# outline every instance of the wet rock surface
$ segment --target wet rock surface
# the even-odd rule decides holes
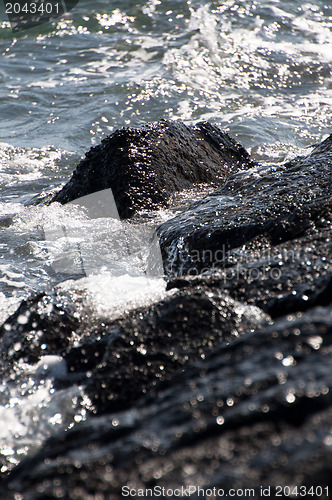
[[[35,363],[44,355],[55,354],[71,345],[81,329],[79,319],[75,314],[74,308],[66,307],[63,301],[56,294],[50,295],[43,293],[39,293],[27,300],[23,301],[18,309],[14,314],[10,316],[0,328],[0,356],[1,372],[5,372],[12,368],[15,362],[20,361],[26,363]]]
[[[332,492],[332,400],[332,338],[331,165],[331,136],[308,155],[274,167],[253,166],[242,172],[233,173],[224,186],[163,225],[159,229],[168,275],[168,294],[162,301],[127,313],[113,321],[83,321],[74,308],[79,306],[56,293],[39,295],[23,303],[18,311],[1,327],[0,344],[4,375],[10,373],[18,360],[35,363],[45,354],[57,354],[65,363],[69,376],[54,381],[55,392],[76,383],[91,402],[87,418],[44,442],[40,449],[26,458],[0,481],[0,496],[4,498],[44,499],[49,498],[88,499],[120,499],[125,485],[140,491],[156,487],[170,490],[190,486],[208,489],[241,489],[234,498],[243,498],[243,488],[254,488],[256,498],[262,497],[260,488],[271,488],[269,498],[276,498],[277,486],[281,487],[279,498],[290,498],[288,487],[297,487],[303,498],[330,499]]]
[[[193,187],[196,184],[208,183],[212,186],[221,185],[233,170],[247,167],[254,164],[244,148],[217,127],[205,122],[189,127],[180,122],[173,122],[165,120],[147,125],[139,129],[128,128],[119,130],[103,140],[101,144],[92,148],[78,166],[71,179],[53,199],[63,204],[95,192],[111,188],[118,210],[120,218],[126,218],[143,209],[154,209],[167,205],[168,200],[174,192]]]
[[[133,488],[161,487],[174,488],[192,484],[207,488],[253,488],[286,485],[331,487],[331,349],[332,330],[331,307],[316,309],[284,318],[230,342],[221,343],[203,359],[191,364],[184,372],[174,374],[166,387],[161,387],[157,395],[148,393],[131,409],[93,417],[86,422],[48,442],[40,452],[22,462],[7,479],[10,490],[24,493],[26,498],[54,498],[63,493],[69,498],[90,498],[98,494],[110,498],[120,498],[122,487],[129,484]],[[323,491],[321,498],[329,498]]]
[[[159,229],[162,250],[167,267],[166,271],[168,275],[186,274],[204,270],[226,260],[228,251],[233,248],[237,248],[259,236],[268,239],[272,245],[301,236],[313,225],[320,227],[325,224],[325,219],[329,219],[331,212],[332,178],[332,152],[329,146],[331,142],[329,137],[321,146],[317,146],[309,156],[297,158],[283,165],[262,167],[254,167],[246,172],[237,172],[230,177],[224,186],[220,188],[174,218],[164,223]]]
[[[178,288],[191,290],[198,286],[215,287],[228,293],[238,300],[258,307],[273,317],[281,316],[291,312],[304,311],[319,305],[324,306],[329,304],[332,296],[331,256],[332,252],[331,232],[327,218],[323,229],[313,228],[303,236],[277,245],[271,245],[270,241],[256,239],[227,254],[227,264],[222,268],[216,267],[202,275],[177,277],[168,281],[168,289]]]
[[[142,396],[148,393],[150,397],[156,397],[161,386],[171,384],[172,374],[179,372],[183,372],[188,364],[205,356],[221,342],[227,342],[256,328],[259,324],[268,322],[269,317],[256,307],[246,306],[234,300],[226,294],[220,293],[218,289],[207,290],[203,287],[198,287],[189,294],[181,291],[162,302],[147,309],[138,311],[108,327],[103,333],[109,340],[103,359],[90,376],[86,391],[98,412],[112,411],[129,407]],[[72,354],[68,353],[67,361],[71,369]],[[74,367],[76,358],[82,358],[79,352],[74,354]]]
[[[68,373],[78,375],[74,378],[85,384],[86,391],[98,412],[117,410],[129,407],[143,395],[156,393],[161,382],[168,381],[173,373],[183,370],[187,364],[206,355],[220,342],[227,342],[270,321],[270,317],[257,307],[244,305],[217,289],[203,286],[195,288],[189,295],[186,291],[177,291],[158,304],[136,310],[129,315],[109,323],[98,325],[96,321],[86,321],[85,326],[73,313],[73,304],[66,302],[57,294],[52,295],[42,294],[22,303],[18,311],[7,320],[1,330],[1,353],[2,367],[7,370],[12,369],[17,362],[36,363],[44,355],[61,355],[65,361]],[[56,386],[63,387],[66,383],[59,381]]]

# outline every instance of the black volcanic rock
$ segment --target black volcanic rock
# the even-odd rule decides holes
[[[273,245],[301,236],[313,226],[321,227],[331,213],[332,177],[332,140],[329,138],[314,149],[312,153],[306,157],[299,157],[283,165],[273,166],[262,166],[251,169],[246,173],[238,172],[231,175],[225,185],[162,225],[158,229],[164,260],[169,265],[164,267],[168,276],[199,272],[214,265],[219,268],[226,262],[229,250],[240,247],[257,237],[267,239]]]
[[[0,492],[7,496],[11,492],[24,495],[25,500],[65,497],[69,499],[82,499],[94,495],[109,499],[121,499],[122,487],[130,484],[131,488],[179,488],[183,485],[191,484],[205,488],[254,488],[259,499],[259,488],[297,486],[320,488],[318,497],[326,500],[330,498],[327,488],[332,486],[331,394],[332,390],[331,360],[332,322],[331,307],[311,309],[309,313],[296,314],[281,318],[272,325],[262,327],[248,334],[217,345],[206,357],[188,365],[181,373],[174,374],[167,386],[160,388],[157,395],[147,393],[132,410],[94,417],[57,437],[49,440],[41,450],[15,468],[0,487]],[[287,493],[280,498],[288,498]]]
[[[196,184],[208,183],[215,187],[223,184],[230,174],[238,169],[254,165],[245,149],[217,127],[206,122],[191,126],[187,126],[182,123],[163,120],[159,122],[149,124],[139,129],[129,128],[119,130],[103,140],[101,144],[91,149],[77,167],[71,179],[53,199],[63,204],[92,193],[111,188],[120,217],[126,218],[143,209],[156,209],[167,204],[169,197],[177,191],[192,187]]]
[[[160,302],[149,307],[134,311],[126,317],[101,330],[103,342],[109,339],[105,354],[90,376],[86,390],[98,413],[123,409],[131,406],[145,394],[157,394],[161,384],[168,385],[173,373],[182,373],[186,366],[195,360],[203,358],[219,344],[228,342],[268,322],[271,319],[258,308],[244,305],[216,289],[198,287],[190,291],[180,291]],[[90,351],[89,359],[93,358],[93,351],[97,347],[89,348],[84,345],[82,347],[70,352],[65,357],[70,371],[82,370],[85,366],[76,361],[84,358],[80,351]]]
[[[75,307],[65,307],[62,300],[55,295],[48,295],[44,292],[33,296],[26,300],[23,300],[16,312],[10,316],[0,328],[0,373],[12,368],[14,362],[19,360],[26,363],[36,363],[42,355],[57,354],[62,350],[70,346],[80,330],[80,323],[79,319],[75,314]]]
[[[57,295],[40,294],[22,303],[16,313],[9,317],[0,330],[0,358],[2,373],[9,373],[17,361],[33,364],[38,362],[44,355],[60,355],[65,360],[69,374],[79,376],[99,413],[132,406],[143,395],[158,390],[160,383],[169,380],[172,374],[182,370],[189,363],[204,356],[219,343],[229,341],[270,321],[270,317],[258,308],[242,304],[216,288],[200,286],[188,291],[174,291],[161,302],[136,310],[114,321],[100,325],[97,321],[80,321],[74,310],[75,302],[70,303]]]
[[[332,220],[332,212],[324,221],[324,227],[319,230],[311,228],[309,232],[301,237],[275,245],[264,239],[257,238],[237,249],[230,251],[227,256],[227,264],[223,269],[217,268],[202,275],[192,276],[184,276],[168,280],[168,289],[176,288],[190,292],[198,287],[208,287],[221,290],[231,295],[234,299],[260,308],[273,317],[281,316],[298,311],[305,311],[316,306],[326,306],[332,302],[332,246],[330,225]]]

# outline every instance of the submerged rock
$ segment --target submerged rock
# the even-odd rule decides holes
[[[255,165],[245,149],[217,127],[206,122],[191,126],[186,126],[182,122],[162,121],[149,124],[139,129],[129,128],[119,130],[103,140],[101,144],[91,149],[77,167],[71,179],[53,199],[63,204],[92,193],[111,188],[120,218],[126,218],[143,209],[156,209],[166,205],[171,195],[178,191],[192,187],[196,184],[208,183],[215,187],[222,184],[233,171]]]

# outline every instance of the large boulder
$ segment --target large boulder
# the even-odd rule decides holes
[[[231,298],[228,294],[202,286],[189,290],[179,291],[162,301],[147,308],[134,311],[128,316],[102,328],[102,342],[108,339],[107,347],[101,360],[90,375],[86,390],[98,413],[110,412],[135,406],[136,401],[147,394],[151,397],[156,396],[161,387],[169,385],[172,391],[172,376],[176,373],[182,374],[187,366],[195,360],[203,358],[218,345],[232,340],[246,334],[261,325],[269,322],[270,318],[258,308],[245,305]],[[75,351],[71,351],[65,357],[70,371],[81,371],[85,365],[77,360],[84,359],[80,351],[88,351],[84,344]],[[90,348],[90,358],[96,358]]]
[[[166,386],[161,386],[156,394],[147,393],[133,408],[93,417],[47,442],[42,449],[16,467],[0,487],[3,498],[10,498],[10,494],[23,495],[25,500],[60,498],[77,499],[95,498],[122,499],[123,487],[143,491],[147,488],[172,489],[190,485],[206,489],[254,488],[258,499],[261,486],[275,493],[280,488],[282,498],[289,498],[288,487],[311,491],[305,498],[317,497],[328,500],[332,474],[331,403],[332,384],[331,365],[332,316],[330,307],[311,309],[309,313],[291,315],[281,318],[272,325],[264,326],[243,336],[217,344],[213,351],[173,375]],[[271,499],[278,496],[270,493]],[[169,493],[168,498],[176,498]]]
[[[222,342],[228,341],[269,322],[270,317],[258,308],[241,303],[215,288],[202,286],[182,291],[175,290],[158,303],[137,309],[115,320],[99,322],[97,318],[93,320],[78,314],[79,305],[58,293],[37,295],[22,302],[19,308],[0,328],[0,357],[2,374],[8,376],[14,371],[16,362],[34,364],[46,356],[62,356],[70,379],[55,382],[58,388],[79,380],[84,386],[98,413],[132,407],[142,395],[155,393],[161,383],[167,382],[175,372],[182,372],[187,364],[204,356]]]
[[[217,127],[206,122],[191,126],[186,126],[182,122],[162,121],[145,125],[141,128],[123,128],[104,139],[101,144],[91,149],[77,167],[71,179],[52,200],[64,204],[92,193],[111,188],[120,218],[126,218],[143,209],[156,209],[166,205],[171,195],[178,191],[192,187],[196,184],[210,184],[215,187],[222,185],[232,172],[254,165],[245,149]]]

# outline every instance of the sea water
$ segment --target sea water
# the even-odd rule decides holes
[[[187,125],[209,119],[243,144],[255,158],[267,164],[281,162],[303,152],[330,133],[332,94],[332,3],[320,0],[234,0],[204,2],[200,0],[95,1],[81,0],[72,10],[50,23],[14,34],[1,4],[0,16],[0,322],[4,321],[17,307],[23,298],[56,286],[66,293],[84,295],[85,305],[98,317],[116,317],[133,308],[159,300],[166,294],[164,280],[158,276],[148,277],[136,254],[125,252],[116,260],[107,258],[110,240],[115,241],[124,230],[122,221],[112,218],[91,223],[82,207],[32,204],[35,198],[53,193],[66,182],[83,154],[104,137],[123,126],[135,126],[162,119],[182,119]],[[90,403],[77,387],[54,392],[53,382],[56,377],[66,377],[66,369],[61,359],[45,357],[38,366],[17,365],[14,379],[0,384],[0,447],[7,460],[3,471],[19,462],[20,458],[41,444],[46,437],[85,418]],[[56,260],[63,250],[57,231],[59,215],[65,218],[66,228],[84,242],[89,261],[81,275],[77,272],[59,275]],[[170,211],[155,212],[155,225],[173,215]]]

